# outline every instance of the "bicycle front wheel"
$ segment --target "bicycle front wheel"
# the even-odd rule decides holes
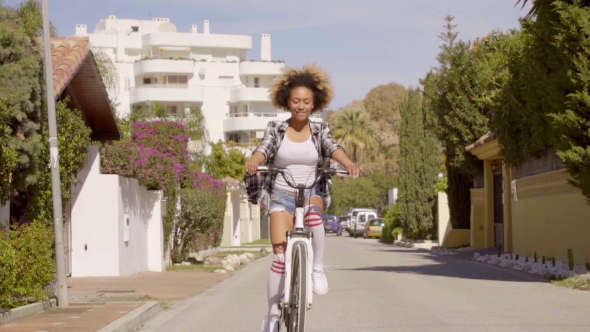
[[[305,331],[306,300],[307,300],[307,248],[304,242],[298,242],[293,246],[292,269],[292,273],[290,295],[290,309],[288,331],[293,332],[301,332]]]

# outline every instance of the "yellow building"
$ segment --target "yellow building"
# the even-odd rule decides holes
[[[553,258],[567,262],[567,249],[573,249],[575,265],[583,265],[590,262],[590,206],[579,190],[568,183],[569,175],[553,149],[540,158],[528,160],[517,167],[511,167],[504,164],[498,139],[493,133],[489,133],[465,149],[484,162],[484,179],[483,188],[471,189],[471,248],[485,248],[500,246],[506,251],[530,257],[536,252],[538,257]]]

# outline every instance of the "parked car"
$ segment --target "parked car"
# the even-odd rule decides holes
[[[356,234],[356,220],[359,213],[364,212],[371,212],[375,213],[376,216],[377,214],[376,209],[366,208],[351,208],[348,214],[350,218],[347,223],[347,231],[351,237]],[[362,227],[359,231],[359,235],[362,234]]]
[[[350,217],[346,215],[339,217],[339,227],[338,231],[337,236],[341,236],[344,230],[347,230],[348,219],[349,221]]]
[[[385,225],[384,220],[383,218],[374,218],[369,220],[366,224],[364,234],[364,239],[376,237],[374,238],[380,238],[382,234],[382,231]]]
[[[322,217],[326,236],[328,233],[337,233],[339,228],[338,217],[334,215],[325,215]]]
[[[377,212],[374,210],[370,211],[362,211],[358,212],[354,228],[351,232],[352,236],[356,238],[359,236],[364,235],[365,229],[365,228],[367,221],[378,217]]]

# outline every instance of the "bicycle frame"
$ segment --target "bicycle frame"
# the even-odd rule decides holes
[[[312,275],[314,254],[311,241],[313,236],[311,232],[305,229],[304,220],[305,190],[313,188],[318,183],[322,176],[329,173],[346,175],[349,172],[332,169],[320,169],[321,175],[317,177],[313,184],[308,187],[302,184],[294,185],[284,177],[284,172],[285,168],[279,167],[259,167],[257,171],[268,172],[279,172],[290,186],[297,189],[296,198],[296,209],[295,214],[294,231],[287,231],[287,245],[285,253],[285,271],[284,292],[282,300],[282,308],[283,312],[289,313],[291,301],[290,296],[292,272],[292,255],[293,247],[299,242],[303,242],[307,248],[306,267],[306,284],[311,286],[306,288],[306,301],[305,306],[307,310],[311,309],[313,301]],[[283,319],[287,316],[283,314]]]

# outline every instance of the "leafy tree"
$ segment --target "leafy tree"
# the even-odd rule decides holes
[[[470,190],[473,178],[482,172],[482,163],[465,150],[465,146],[469,145],[488,132],[489,120],[492,108],[491,97],[492,92],[489,88],[492,81],[489,75],[494,70],[485,70],[479,66],[471,47],[471,43],[456,40],[458,34],[454,30],[456,25],[452,24],[453,16],[446,16],[446,31],[439,37],[445,42],[440,47],[441,51],[438,56],[439,66],[429,72],[422,82],[426,100],[427,112],[433,114],[438,124],[437,135],[445,150],[445,165],[448,176],[448,188],[451,223],[455,229],[468,229],[470,225]]]
[[[60,158],[59,162],[61,183],[62,201],[62,211],[67,211],[66,206],[72,199],[71,186],[77,182],[76,176],[82,168],[87,155],[87,148],[91,143],[90,135],[91,131],[86,125],[79,111],[69,109],[67,106],[68,99],[56,103],[56,121],[58,124],[58,142]],[[37,184],[28,190],[26,197],[28,198],[28,219],[33,220],[38,220],[50,222],[53,218],[52,192],[51,181],[51,170],[46,167],[42,167],[39,171]],[[43,164],[48,165],[50,161],[49,150],[44,148],[42,156]],[[48,127],[44,125],[42,132],[45,141],[47,141],[49,134]]]
[[[398,201],[401,224],[407,237],[413,239],[423,239],[430,238],[435,234],[435,227],[436,223],[434,211],[435,203],[435,188],[438,170],[440,166],[440,146],[429,130],[425,109],[422,104],[422,97],[420,91],[416,89],[409,89],[407,100],[402,105],[402,120],[400,128],[400,196]]]
[[[359,177],[355,179],[349,178],[333,178],[332,191],[332,202],[327,213],[338,215],[342,215],[348,212],[349,208],[354,207],[378,208],[382,209],[388,205],[388,200],[387,191],[397,185],[397,177],[385,177],[381,174],[369,174],[371,175]]]
[[[217,179],[221,179],[228,177],[240,180],[243,179],[245,172],[245,168],[244,166],[247,160],[244,154],[238,150],[234,149],[225,150],[224,144],[221,140],[216,143],[210,143],[212,150],[205,162],[205,167],[208,174]]]
[[[494,131],[498,134],[505,158],[508,163],[516,165],[529,158],[541,156],[549,147],[556,147],[559,155],[573,179],[571,183],[580,189],[590,203],[590,124],[588,117],[590,103],[588,98],[589,68],[587,61],[590,51],[589,43],[590,39],[589,27],[590,5],[587,1],[573,0],[543,0],[534,2],[527,19],[521,21],[522,31],[518,37],[520,48],[514,48],[510,55],[510,78],[502,96],[498,103],[497,121],[492,122]],[[526,4],[527,0],[516,2]]]
[[[407,89],[402,85],[395,83],[391,83],[384,85],[380,85],[371,89],[364,98],[364,105],[370,118],[374,121],[376,129],[375,135],[380,147],[386,148],[399,144],[399,138],[397,132],[397,126],[401,118],[400,111],[400,106],[407,95]]]
[[[374,135],[378,144],[376,149],[371,150],[371,161],[366,165],[367,171],[377,172],[387,174],[393,174],[398,171],[399,149],[399,136],[400,106],[407,94],[407,89],[402,85],[395,83],[388,83],[390,84],[380,85],[370,90],[365,97],[364,104],[368,114],[374,124],[375,128]]]
[[[0,92],[0,117],[2,128],[1,134],[3,143],[0,163],[3,167],[0,188],[0,201],[5,202],[8,198],[9,188],[13,187],[13,194],[18,195],[26,190],[30,186],[37,183],[41,152],[44,147],[40,133],[41,112],[43,91],[42,86],[43,75],[41,59],[38,55],[35,41],[30,34],[29,25],[24,24],[16,10],[0,5],[0,86],[4,87]],[[10,185],[6,182],[11,176],[13,181]]]
[[[571,89],[568,95],[563,112],[551,115],[557,130],[558,138],[557,142],[558,156],[562,159],[573,179],[571,183],[580,189],[590,204],[590,64],[588,60],[590,56],[590,2],[581,0],[553,1],[558,18],[554,23],[556,34],[554,43],[565,66]]]
[[[43,36],[43,29],[42,6],[41,1],[37,0],[24,0],[15,8],[21,23],[22,23],[25,30],[26,34],[32,37],[38,37]],[[57,30],[53,23],[50,20],[49,24],[50,30],[50,37],[57,37]]]

